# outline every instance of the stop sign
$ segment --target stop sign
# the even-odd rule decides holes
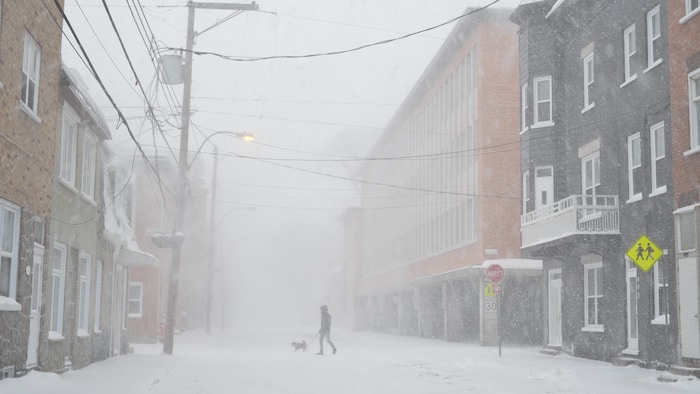
[[[502,267],[500,265],[496,264],[491,264],[487,269],[486,273],[489,280],[494,283],[497,283],[502,281],[504,277],[504,271]]]

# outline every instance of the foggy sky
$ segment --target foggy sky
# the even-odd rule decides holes
[[[294,59],[278,59],[244,62],[208,55],[194,55],[190,136],[190,158],[209,135],[219,131],[250,132],[257,140],[249,144],[225,135],[211,137],[219,151],[216,211],[221,219],[218,251],[229,266],[225,272],[231,285],[229,303],[235,323],[310,323],[318,321],[318,305],[328,303],[332,313],[342,307],[342,224],[339,217],[346,207],[357,205],[357,184],[351,181],[358,161],[339,161],[341,156],[364,157],[455,23],[417,36],[345,54]],[[343,50],[397,37],[443,23],[463,13],[468,5],[485,5],[492,1],[354,0],[339,2],[324,0],[260,0],[260,12],[244,12],[198,36],[193,50],[240,58],[316,54]],[[167,140],[175,152],[179,146],[180,105],[182,101],[182,85],[166,87],[157,78],[157,61],[146,51],[150,37],[140,30],[124,0],[107,2],[137,75],[133,74],[100,0],[66,0],[65,12],[109,92],[123,111],[141,146],[169,155]],[[185,47],[187,9],[185,0],[141,0],[158,54],[173,54],[167,49]],[[128,136],[124,124],[115,129],[117,114],[64,36],[63,63],[79,71],[112,127],[114,149],[132,153],[137,145]],[[197,10],[194,31],[204,31],[232,12]],[[210,183],[213,169],[212,144],[205,144],[198,156],[204,171],[189,176]],[[145,116],[146,103],[141,87],[146,93],[164,133],[156,131]],[[518,0],[501,1],[498,6],[516,7]],[[342,323],[342,315],[333,320]]]

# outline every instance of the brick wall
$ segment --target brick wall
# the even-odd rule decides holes
[[[61,36],[61,15],[52,2],[28,1],[4,1],[2,5],[2,25],[0,31],[0,116],[0,197],[22,207],[22,216],[20,232],[19,259],[17,274],[17,300],[21,306],[21,312],[0,312],[0,337],[3,341],[0,345],[0,367],[14,366],[17,371],[23,369],[27,358],[29,310],[32,291],[31,276],[24,273],[33,264],[33,219],[35,215],[46,219],[50,213],[52,198],[52,178],[54,159],[56,112],[59,83]],[[32,115],[22,108],[21,101],[22,64],[25,34],[30,34],[41,48],[41,58],[37,108],[36,114]]]
[[[696,38],[700,37],[700,14],[682,23],[678,23],[685,16],[685,4],[681,1],[671,1],[668,3],[669,29],[670,77],[673,144],[674,192],[677,207],[687,206],[700,201],[700,152],[685,157],[684,153],[690,149],[688,73],[700,68],[700,41]]]

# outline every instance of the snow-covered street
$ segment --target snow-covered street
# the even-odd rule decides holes
[[[180,393],[495,393],[700,393],[700,379],[684,377],[673,383],[661,383],[656,378],[666,373],[634,367],[615,367],[608,363],[588,360],[561,355],[554,357],[539,354],[537,348],[527,347],[513,348],[504,346],[500,359],[497,348],[464,343],[448,343],[443,341],[363,332],[333,331],[333,340],[338,348],[338,353],[317,357],[318,343],[309,343],[308,352],[294,351],[291,341],[312,340],[314,328],[282,330],[255,334],[240,332],[226,336],[219,333],[188,332],[175,338],[175,356],[162,355],[160,345],[134,345],[134,354],[114,358],[60,375],[49,373],[31,372],[25,377],[0,381],[0,394],[52,392],[69,394]]]

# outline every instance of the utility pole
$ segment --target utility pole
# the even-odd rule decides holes
[[[182,233],[186,206],[187,176],[188,166],[188,138],[190,118],[190,108],[192,73],[192,52],[195,38],[194,25],[195,12],[196,8],[207,9],[232,10],[259,10],[258,6],[254,1],[250,4],[235,4],[196,2],[188,1],[188,16],[184,71],[184,78],[180,146],[179,161],[178,165],[179,183],[173,237]],[[173,355],[174,339],[174,332],[177,312],[182,246],[182,242],[178,242],[173,245],[170,272],[166,313],[166,330],[163,348],[164,353]]]
[[[213,295],[213,268],[216,255],[216,243],[215,238],[217,234],[215,221],[216,217],[215,212],[216,201],[218,154],[218,148],[214,147],[214,160],[212,182],[210,213],[210,245],[209,260],[207,266],[207,287],[206,291],[207,295],[206,304],[206,333],[210,333],[211,323],[211,307]]]

